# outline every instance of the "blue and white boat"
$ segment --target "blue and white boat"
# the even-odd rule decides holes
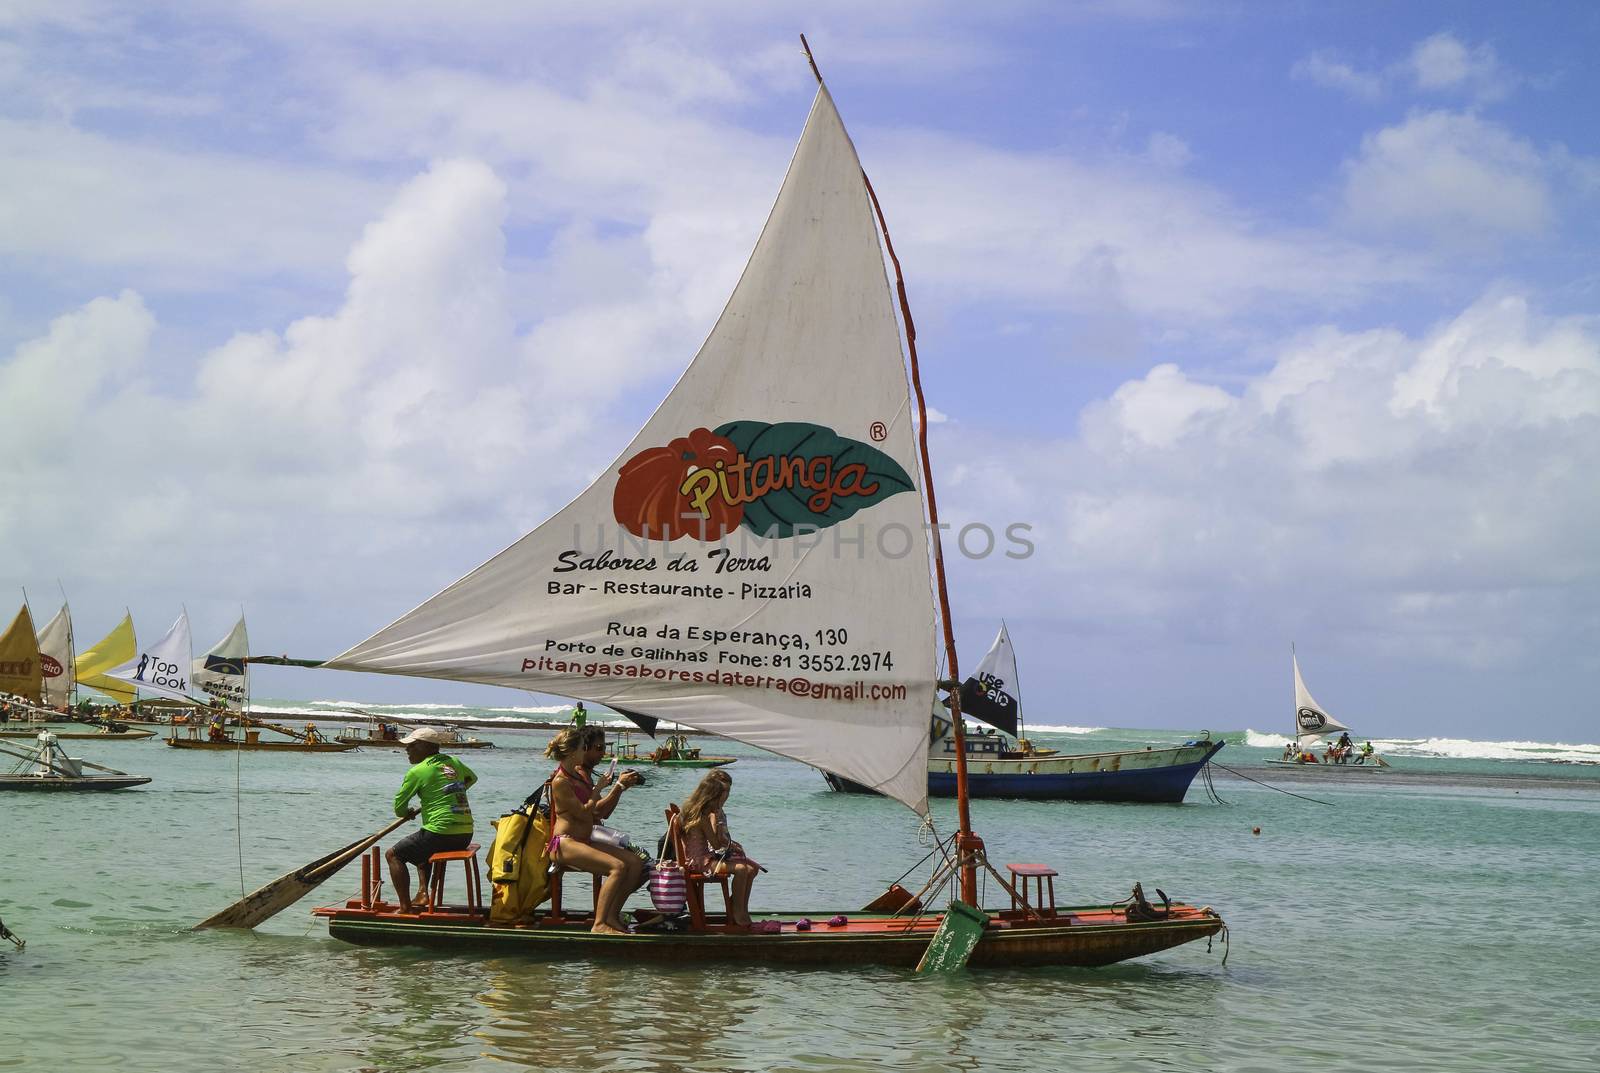
[[[970,797],[1113,802],[1181,803],[1198,772],[1225,743],[1206,734],[1181,745],[1063,756],[1053,750],[1035,750],[1022,734],[1020,695],[1014,652],[1004,625],[977,672],[961,686],[961,711],[990,725],[964,733],[968,787]],[[928,793],[935,797],[956,797],[956,744],[949,719],[934,715],[928,764]],[[870,787],[825,772],[829,787],[844,793],[875,793]]]

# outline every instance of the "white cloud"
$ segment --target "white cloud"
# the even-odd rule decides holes
[[[1419,41],[1405,58],[1383,66],[1365,69],[1347,62],[1330,50],[1317,50],[1295,62],[1290,76],[1371,103],[1405,87],[1421,93],[1466,97],[1480,103],[1498,100],[1509,94],[1519,81],[1515,74],[1502,65],[1492,45],[1469,46],[1450,32],[1441,32]]]
[[[1464,92],[1484,101],[1501,98],[1510,91],[1514,79],[1501,65],[1492,46],[1484,44],[1470,48],[1458,38],[1446,31],[1419,42],[1408,59],[1408,72],[1418,89],[1435,92],[1450,91]]]
[[[1380,72],[1360,71],[1327,52],[1318,51],[1296,62],[1291,70],[1292,77],[1310,82],[1319,86],[1346,93],[1357,98],[1370,101],[1379,99],[1384,93],[1384,78]]]
[[[1192,151],[1187,143],[1182,139],[1169,133],[1157,131],[1150,135],[1147,142],[1146,157],[1153,165],[1166,170],[1180,170],[1190,162],[1193,156]]]
[[[1210,186],[1115,160],[1091,164],[1055,155],[1007,152],[930,133],[879,137],[873,172],[879,193],[897,207],[891,222],[902,254],[917,266],[919,279],[940,288],[936,300],[967,302],[1001,299],[1022,305],[1102,318],[1132,315],[1166,321],[1218,320],[1270,305],[1276,309],[1309,302],[1323,308],[1351,303],[1377,288],[1419,280],[1424,273],[1418,263],[1310,231],[1267,227]],[[944,161],[938,170],[923,167],[925,161]]]
[[[1000,562],[981,567],[990,601],[1016,615],[1073,606],[1114,636],[1170,629],[1198,643],[1235,643],[1259,636],[1285,638],[1306,627],[1376,653],[1400,645],[1408,658],[1475,667],[1527,665],[1545,642],[1565,643],[1567,605],[1580,608],[1600,594],[1600,560],[1593,537],[1600,520],[1600,320],[1543,316],[1519,294],[1494,292],[1418,338],[1390,330],[1348,333],[1328,326],[1287,339],[1272,366],[1231,392],[1203,384],[1173,365],[1160,366],[1084,410],[1077,436],[1050,441],[982,441],[968,428],[960,453],[967,455],[951,493],[952,516],[1033,520],[1039,553],[1022,571]]]
[[[149,147],[52,124],[0,121],[0,210],[0,247],[6,260],[33,259],[64,266],[113,266],[165,284],[206,290],[237,280],[285,272],[321,275],[355,235],[372,204],[381,198],[377,184],[323,170],[225,154]]]
[[[1133,445],[1169,448],[1203,424],[1206,419],[1227,412],[1235,405],[1235,400],[1222,389],[1189,380],[1175,364],[1157,365],[1145,378],[1122,384],[1107,402],[1090,406],[1083,418],[1085,440],[1107,451]]]
[[[327,605],[365,605],[342,638],[363,627],[391,589],[402,602],[515,537],[525,516],[552,509],[582,475],[610,458],[586,436],[599,415],[545,384],[536,393],[518,370],[523,341],[510,313],[504,264],[505,187],[483,163],[446,160],[405,186],[349,252],[349,283],[343,303],[331,315],[303,317],[281,332],[240,333],[205,355],[191,380],[153,358],[154,319],[137,294],[93,301],[0,364],[0,436],[34,487],[50,488],[50,510],[40,510],[22,481],[6,483],[0,514],[13,526],[6,539],[20,576],[54,576],[62,562],[76,565],[78,582],[123,593],[137,586],[225,588],[230,600],[324,589]],[[338,630],[338,612],[315,628]]]
[[[1472,115],[1447,112],[1424,112],[1364,138],[1359,155],[1345,165],[1344,209],[1353,223],[1369,231],[1422,236],[1453,246],[1537,235],[1550,226],[1554,213],[1546,162],[1537,149],[1499,125]]]

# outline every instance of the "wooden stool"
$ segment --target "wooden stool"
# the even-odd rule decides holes
[[[426,897],[426,912],[438,912],[443,901],[446,866],[450,861],[461,861],[466,875],[467,900],[470,914],[476,915],[482,913],[482,906],[479,864],[477,854],[480,847],[477,843],[470,843],[465,849],[435,853],[429,857],[430,881]]]
[[[562,875],[574,870],[557,865],[551,872],[549,878],[549,894],[551,906],[547,919],[552,923],[561,923],[566,920],[562,908]],[[597,875],[593,875],[593,902],[594,912],[598,911],[598,903],[602,879]]]
[[[1053,878],[1058,875],[1058,871],[1041,864],[1014,863],[1006,865],[1013,889],[1011,909],[1019,908],[1018,895],[1021,896],[1021,908],[1034,910],[1041,916],[1052,918],[1056,916],[1054,903]],[[1036,904],[1029,904],[1027,882],[1030,878],[1035,881]]]

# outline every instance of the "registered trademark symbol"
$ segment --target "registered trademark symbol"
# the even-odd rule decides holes
[[[875,441],[880,442],[887,438],[888,432],[886,425],[880,421],[871,423],[869,431],[870,438]]]

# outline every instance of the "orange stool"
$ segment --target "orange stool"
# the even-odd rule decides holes
[[[1032,909],[1041,916],[1052,918],[1056,916],[1054,901],[1053,880],[1058,874],[1056,870],[1041,864],[1014,863],[1006,865],[1011,877],[1013,892],[1011,909],[1019,908],[1018,894],[1021,898],[1020,905],[1024,910]],[[1036,904],[1030,904],[1028,897],[1027,881],[1034,880]]]
[[[549,878],[549,893],[551,908],[547,918],[552,923],[562,923],[566,921],[562,907],[562,875],[574,871],[558,865],[551,872]],[[597,912],[601,882],[601,878],[596,874],[593,878],[593,904]],[[589,874],[580,872],[576,874]]]
[[[470,843],[465,849],[435,853],[429,857],[430,881],[426,897],[426,912],[438,912],[443,902],[446,866],[451,861],[461,861],[465,872],[468,907],[471,914],[476,915],[482,912],[480,869],[477,854],[480,847],[477,843]]]

